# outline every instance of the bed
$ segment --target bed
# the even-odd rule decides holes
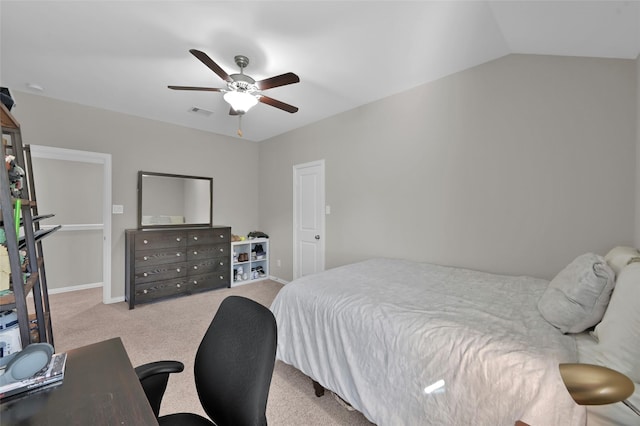
[[[278,359],[293,366],[347,402],[377,425],[434,425],[469,424],[512,425],[519,420],[531,425],[580,425],[586,422],[586,410],[574,402],[563,385],[558,368],[559,363],[578,362],[579,356],[575,336],[562,332],[541,315],[537,305],[550,286],[548,281],[524,276],[508,276],[405,260],[380,258],[368,260],[297,279],[286,285],[275,298],[271,307],[278,324]]]

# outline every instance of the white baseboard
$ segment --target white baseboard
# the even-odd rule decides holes
[[[102,281],[97,283],[90,283],[58,288],[53,289],[49,289],[48,294],[57,294],[95,288],[102,287]],[[125,301],[125,296],[116,297],[109,299],[106,303],[108,304],[117,303]],[[268,279],[275,281],[284,285],[288,284],[288,281],[282,279],[274,276],[269,276]],[[245,282],[235,283],[231,286],[234,287],[238,285],[246,284],[257,281],[253,280],[249,280]],[[31,292],[28,297],[32,297]]]
[[[75,291],[102,287],[102,281],[97,283],[82,284],[78,285],[65,287],[52,289],[48,289],[48,295],[64,293]],[[27,296],[27,298],[33,298],[33,292],[30,292]],[[122,299],[124,300],[124,296]]]
[[[252,280],[237,281],[233,282],[230,286],[231,288],[240,286],[248,284],[254,283],[268,279],[267,277],[263,277],[265,278],[251,279]]]
[[[83,284],[65,287],[52,289],[48,289],[48,294],[54,294],[70,292],[80,290],[102,287],[102,281],[97,283],[93,283]]]
[[[288,281],[286,281],[280,278],[273,276],[269,276],[269,279],[275,281],[284,285],[288,284]]]
[[[52,289],[48,289],[48,295],[65,293],[76,291],[89,289],[102,287],[102,281],[97,283],[92,283],[84,284]],[[108,304],[123,302],[125,301],[124,295],[119,297],[114,297],[103,303]],[[33,297],[32,292],[26,297]]]

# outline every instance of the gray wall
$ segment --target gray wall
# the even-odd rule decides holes
[[[636,137],[636,188],[635,192],[636,206],[635,239],[635,247],[640,247],[640,55],[636,61],[636,100],[637,98],[636,119],[637,128]]]
[[[20,121],[24,143],[58,147],[111,154],[113,174],[112,185],[112,203],[124,205],[124,215],[112,215],[112,298],[124,296],[124,229],[137,227],[137,201],[136,194],[138,170],[213,177],[213,220],[215,224],[232,226],[232,232],[245,235],[258,227],[258,148],[255,143],[122,114],[29,94],[12,89],[12,94],[16,99],[16,106],[11,112]],[[82,201],[74,198],[71,193],[69,203],[76,203],[79,209],[83,208]]]
[[[639,61],[512,55],[287,133],[259,144],[28,94],[12,89],[18,105],[12,112],[21,121],[25,143],[110,153],[113,166],[113,203],[125,205],[125,215],[112,215],[112,296],[124,295],[124,229],[136,227],[136,182],[138,170],[214,177],[214,223],[230,225],[238,235],[258,228],[270,234],[271,274],[288,281],[292,278],[292,165],[320,159],[326,159],[326,198],[333,211],[327,218],[327,268],[374,256],[402,257],[504,273],[525,274],[549,278],[576,256],[587,251],[603,253],[616,244],[640,245],[640,170],[640,140],[637,136]]]
[[[376,256],[398,257],[498,272],[551,278],[577,255],[587,252],[606,253],[613,245],[634,243],[636,183],[637,70],[636,61],[521,55],[510,55],[282,135],[260,144],[260,228],[271,235],[271,273],[285,280],[292,279],[292,165],[320,159],[326,160],[326,202],[332,209],[326,220],[326,268]],[[280,269],[274,264],[277,258],[283,261]]]

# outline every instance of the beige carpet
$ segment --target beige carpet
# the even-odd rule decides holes
[[[165,359],[175,359],[185,363],[185,372],[171,376],[160,414],[184,411],[204,414],[197,397],[193,380],[193,362],[198,344],[221,302],[228,295],[242,295],[269,306],[282,285],[273,281],[263,281],[233,288],[213,291],[139,306],[130,311],[124,302],[106,305],[102,304],[102,289],[92,289],[52,295],[50,300],[56,351],[60,352],[113,337],[121,337],[133,365]],[[347,410],[327,391],[323,397],[315,397],[310,379],[289,365],[276,361],[267,408],[267,418],[270,425],[371,425],[361,413]]]

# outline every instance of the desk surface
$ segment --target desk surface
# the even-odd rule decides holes
[[[125,350],[120,338],[115,338],[68,351],[64,380],[62,385],[37,392],[21,398],[3,401],[0,408],[0,418],[2,425],[53,425],[80,425],[84,426],[117,425],[145,426],[158,424]]]

